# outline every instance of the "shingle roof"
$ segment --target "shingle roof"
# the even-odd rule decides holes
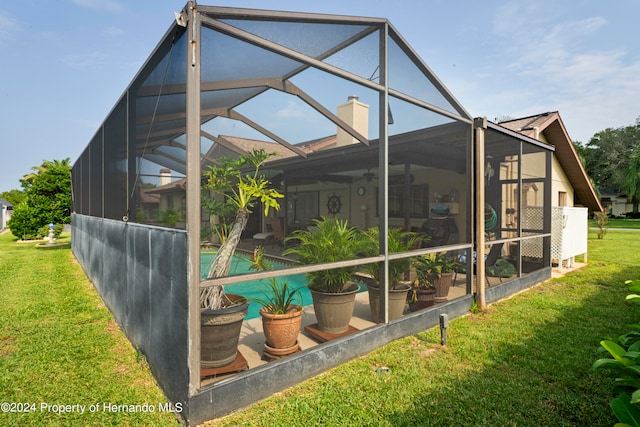
[[[558,112],[548,112],[532,116],[501,122],[499,125],[536,139],[540,139],[540,135],[544,135],[546,142],[556,147],[555,154],[564,171],[574,188],[575,194],[575,204],[583,205],[594,211],[603,211],[602,206],[595,190],[592,185]]]

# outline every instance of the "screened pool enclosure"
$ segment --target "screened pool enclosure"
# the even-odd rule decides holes
[[[188,3],[111,111],[73,167],[73,252],[133,345],[144,353],[155,376],[170,401],[183,403],[182,417],[190,424],[221,416],[397,339],[437,325],[440,313],[453,317],[466,313],[476,297],[481,304],[490,303],[550,277],[550,189],[551,147],[481,119],[472,118],[387,19],[212,7]],[[351,334],[303,346],[302,351],[274,361],[253,362],[248,354],[257,349],[240,349],[249,360],[247,368],[211,378],[205,375],[200,362],[200,288],[223,284],[230,289],[236,284],[347,266],[357,269],[374,261],[382,270],[379,322],[373,323],[366,297],[358,300]],[[278,210],[253,207],[237,251],[241,256],[262,245],[283,267],[268,272],[238,272],[216,279],[202,278],[202,253],[215,251],[221,241],[215,232],[226,220],[206,209],[205,199],[221,200],[225,196],[202,188],[204,172],[224,159],[241,156],[258,149],[274,154],[261,169],[275,189],[283,195]],[[355,256],[328,264],[302,265],[281,254],[284,238],[297,230],[312,230],[315,218],[338,218],[361,230],[377,227],[380,231],[379,254],[373,257]],[[407,306],[401,317],[391,321],[388,310],[389,262],[442,252],[460,264],[449,294],[431,306],[413,311]],[[422,242],[398,253],[390,250],[387,237],[389,229],[402,229],[422,237]],[[246,343],[262,335],[245,319]],[[313,324],[314,309],[308,305],[306,317]],[[415,281],[414,272],[407,270],[405,280]],[[301,330],[300,340],[314,341]]]

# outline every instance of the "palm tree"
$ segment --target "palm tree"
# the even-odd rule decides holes
[[[208,269],[207,279],[227,276],[236,249],[253,208],[258,201],[264,205],[264,215],[267,216],[271,208],[279,210],[279,204],[278,199],[284,196],[271,186],[270,181],[263,175],[258,172],[267,159],[276,154],[257,149],[236,159],[220,159],[220,166],[210,166],[204,174],[207,181],[203,188],[224,195],[224,201],[209,199],[204,200],[205,205],[213,214],[221,214],[229,211],[229,207],[233,208],[235,216],[230,232],[219,248]],[[201,289],[200,300],[202,309],[219,309],[225,306],[224,287],[217,285]]]
[[[623,184],[624,188],[627,193],[627,197],[631,199],[633,206],[633,212],[636,213],[638,212],[640,197],[640,147],[636,147],[631,154],[627,168],[624,170],[623,179]]]
[[[46,172],[53,169],[62,167],[66,168],[71,169],[70,158],[67,158],[61,161],[56,159],[52,161],[47,160],[43,160],[43,163],[39,166],[35,166],[30,169],[34,171],[34,173],[24,175],[21,181],[23,183],[23,187],[27,186],[27,188],[38,175]]]

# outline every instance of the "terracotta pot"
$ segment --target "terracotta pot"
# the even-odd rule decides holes
[[[416,289],[411,293],[415,292],[417,300],[409,302],[409,307],[412,312],[432,306],[434,303],[436,293],[436,289]]]
[[[329,293],[323,292],[309,288],[312,295],[313,304],[315,313],[318,323],[318,328],[323,332],[330,334],[338,334],[346,332],[348,329],[355,305],[355,297],[361,286],[354,283],[345,292],[339,293]]]
[[[389,320],[393,320],[399,318],[403,315],[407,300],[407,293],[411,290],[411,286],[407,283],[402,283],[396,286],[396,289],[389,289],[388,306]],[[369,300],[372,316],[373,323],[379,323],[380,319],[380,288],[368,285]]]
[[[296,340],[293,346],[286,348],[277,348],[271,347],[265,343],[264,346],[264,354],[267,359],[278,359],[291,354],[298,352],[300,348],[300,346]]]
[[[433,283],[436,290],[435,301],[437,303],[446,302],[449,291],[451,286],[453,282],[454,272],[448,273],[442,273],[440,277],[436,279]]]
[[[296,344],[301,325],[303,311],[301,306],[297,305],[292,305],[287,313],[283,314],[274,314],[268,313],[264,307],[260,311],[262,318],[263,329],[266,339],[268,347],[279,349],[288,349]]]
[[[201,310],[201,366],[208,368],[225,366],[234,362],[236,358],[239,339],[243,321],[248,311],[249,301],[240,295],[226,294],[229,299],[237,303],[237,305],[219,310]]]

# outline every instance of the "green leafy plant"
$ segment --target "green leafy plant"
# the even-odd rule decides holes
[[[407,252],[414,248],[423,241],[424,237],[412,232],[408,232],[395,228],[388,229],[388,250],[390,253]],[[389,280],[390,288],[394,289],[404,277],[411,267],[412,262],[410,258],[405,258],[389,261]],[[373,227],[368,229],[364,233],[364,243],[366,246],[365,255],[371,257],[380,255],[379,242],[380,235],[378,227]],[[364,272],[372,276],[376,286],[380,286],[380,269],[378,263],[359,266],[359,270]]]
[[[480,307],[477,297],[477,296],[474,295],[473,303],[471,307],[470,308],[470,313],[475,314],[479,314],[483,313],[483,311]]]
[[[61,223],[66,224],[70,223],[71,209],[71,169],[70,158],[63,160],[45,161],[39,166],[31,168],[36,172],[24,176],[21,182],[24,192],[24,198],[20,204],[14,206],[13,213],[8,225],[13,235],[22,239],[33,239],[38,237],[38,233],[40,228],[51,223]]]
[[[625,348],[621,345],[611,340],[604,340],[600,342],[601,346],[601,351],[603,349],[612,357],[607,357],[596,360],[593,365],[593,369],[607,368],[616,371],[617,376],[614,391],[618,396],[609,403],[617,419],[626,425],[635,426],[640,426],[640,418],[633,414],[640,414],[640,410],[636,405],[640,400],[640,341],[638,341],[639,334],[631,339],[632,344]],[[627,341],[630,337],[625,334],[623,339]],[[621,338],[617,341],[622,342]]]
[[[296,230],[284,240],[286,244],[291,246],[283,252],[283,255],[298,255],[298,262],[305,264],[316,264],[342,261],[352,259],[366,251],[367,245],[362,233],[355,228],[349,226],[347,220],[342,221],[335,218],[321,217],[323,218],[313,220],[314,231],[304,230]],[[340,293],[350,279],[353,271],[353,267],[341,267],[306,273],[310,282],[310,287],[323,292],[334,293]]]
[[[595,361],[592,368],[597,369],[605,368],[615,371],[617,375],[615,380],[614,393],[618,396],[610,401],[610,406],[615,415],[622,424],[616,425],[629,426],[640,426],[640,408],[636,405],[640,403],[640,324],[629,325],[634,329],[620,336],[616,340],[608,339],[600,342],[599,353],[608,355]],[[632,291],[640,291],[640,280],[627,280],[626,283]],[[629,294],[626,299],[635,302],[640,302],[640,296],[636,294]]]
[[[214,214],[226,216],[233,210],[235,217],[229,231],[208,268],[207,278],[214,278],[227,276],[236,249],[248,221],[249,215],[256,204],[261,202],[264,207],[264,215],[267,216],[270,209],[279,210],[280,206],[278,200],[284,196],[271,186],[271,182],[265,175],[260,173],[260,169],[268,159],[277,154],[268,153],[263,150],[253,150],[252,152],[234,159],[226,158],[219,159],[220,164],[216,166],[210,166],[204,173],[206,181],[202,188],[223,196],[224,202],[215,198],[203,197],[203,205]],[[201,289],[200,299],[201,309],[219,309],[230,303],[224,294],[224,287],[219,284]]]
[[[180,216],[177,210],[172,208],[168,208],[160,211],[160,221],[162,225],[169,227],[175,227],[176,223],[180,220]]]
[[[213,227],[208,223],[202,225],[200,233],[200,239],[203,243],[209,239],[213,232]]]
[[[602,211],[593,213],[596,220],[597,230],[597,239],[603,239],[607,232],[607,226],[609,213],[609,209]]]
[[[302,296],[298,289],[291,288],[287,281],[279,282],[277,278],[272,278],[267,281],[261,281],[263,288],[263,298],[254,298],[252,299],[265,308],[268,313],[273,314],[284,314],[295,308],[295,303],[302,304]],[[263,246],[257,246],[254,250],[252,258],[247,258],[250,264],[249,269],[256,271],[262,271],[273,270],[273,265],[267,258]]]
[[[297,309],[302,303],[302,298],[299,290],[291,287],[287,281],[279,282],[277,278],[272,278],[267,281],[262,281],[264,288],[262,292],[264,297],[262,298],[253,298],[256,302],[266,309],[267,312],[273,314],[284,314],[293,309]]]
[[[42,238],[47,238],[49,234],[49,225],[44,225],[39,229],[36,237],[39,239]],[[54,238],[57,239],[59,238],[63,230],[63,224],[55,224],[54,231]]]
[[[629,290],[633,292],[640,292],[640,280],[628,280],[624,282],[629,286]],[[640,295],[636,294],[630,294],[626,296],[627,301],[628,300],[636,303],[640,303]]]
[[[415,268],[419,286],[426,287],[430,287],[434,279],[440,277],[445,273],[455,272],[460,267],[460,263],[453,258],[448,256],[446,252],[445,252],[427,254],[414,258],[413,263],[414,268]]]

